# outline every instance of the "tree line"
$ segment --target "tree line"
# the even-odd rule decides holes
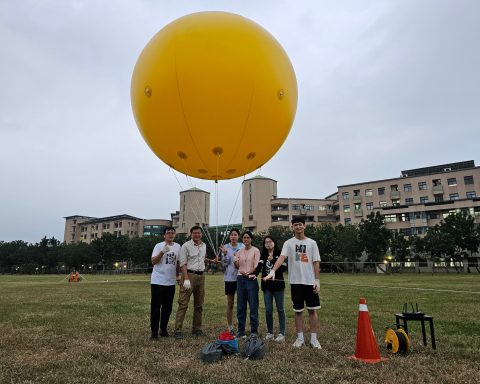
[[[386,228],[384,217],[377,211],[371,214],[358,225],[336,225],[324,224],[320,226],[307,225],[305,234],[317,242],[323,262],[353,262],[361,260],[369,262],[383,262],[387,254],[392,261],[406,261],[407,259],[430,258],[434,260],[441,258],[460,260],[478,252],[480,244],[480,227],[476,225],[474,217],[462,213],[452,214],[439,224],[429,229],[424,237],[413,236],[407,237]],[[9,242],[0,241],[0,273],[67,273],[72,270],[85,271],[144,268],[150,267],[150,258],[154,245],[163,240],[163,236],[150,236],[131,238],[106,233],[100,238],[94,240],[91,244],[81,243],[65,244],[54,238],[45,237],[34,245],[20,240]],[[292,229],[287,227],[273,226],[266,232],[254,234],[254,245],[261,249],[263,237],[268,234],[275,238],[280,249],[286,240],[292,237]],[[215,252],[207,241],[207,257],[211,259],[215,257]],[[175,241],[182,244],[189,239],[184,235],[178,234]],[[215,230],[210,230],[211,239],[215,239]]]

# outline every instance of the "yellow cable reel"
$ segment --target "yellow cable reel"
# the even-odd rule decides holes
[[[396,354],[397,353],[407,354],[410,351],[411,345],[408,335],[404,330],[400,328],[395,330],[391,328],[387,328],[385,336],[385,341],[387,349],[392,353]]]

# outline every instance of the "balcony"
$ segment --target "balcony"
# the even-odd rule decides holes
[[[359,209],[354,209],[354,213],[355,217],[363,217],[363,209],[361,208],[357,208]]]
[[[272,203],[271,207],[271,211],[274,212],[284,211],[288,212],[289,208],[288,204],[277,204],[273,205]]]
[[[390,199],[395,200],[400,199],[400,192],[398,191],[391,191],[390,194]]]
[[[434,195],[437,194],[443,194],[444,192],[443,185],[436,185],[432,187],[432,191]]]
[[[359,195],[354,195],[353,198],[353,202],[362,202],[362,197]]]

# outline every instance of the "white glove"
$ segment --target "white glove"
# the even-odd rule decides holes
[[[162,251],[164,254],[170,251],[170,248],[166,245],[165,245],[162,250]]]
[[[269,274],[265,277],[265,280],[275,280],[275,271],[272,269]]]
[[[191,289],[191,284],[189,279],[186,279],[185,281],[184,279],[183,288],[188,290]]]
[[[318,294],[320,291],[320,283],[319,279],[315,279],[315,281],[313,285],[313,288],[314,292]]]

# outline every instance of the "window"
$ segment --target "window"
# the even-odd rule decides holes
[[[476,198],[476,192],[474,191],[470,191],[472,192],[468,192],[466,193],[467,199],[471,199]]]
[[[365,196],[373,196],[373,190],[371,189],[366,189],[365,192]]]
[[[342,195],[343,200],[348,200],[349,198],[349,192],[343,192]]]
[[[428,197],[426,196],[422,196],[424,197],[420,197],[420,203],[424,204],[427,203],[428,203]]]
[[[413,198],[406,198],[405,200],[405,204],[413,204],[414,201]]]
[[[360,190],[354,190],[353,193],[354,196],[360,196]]]
[[[457,193],[453,193],[449,195],[449,199],[452,200],[458,200],[459,198],[459,194]]]
[[[380,207],[386,207],[387,206],[387,202],[385,201],[380,201],[380,204],[379,202]]]
[[[428,189],[427,184],[424,180],[423,182],[419,182],[418,184],[419,190],[426,190]]]
[[[309,211],[313,211],[315,207],[314,206],[314,205],[309,204],[305,204],[304,206],[305,210]]]
[[[350,225],[352,221],[352,219],[350,218],[345,218],[344,221],[345,225]]]
[[[393,215],[386,215],[384,216],[385,222],[397,222],[397,218],[396,215],[392,214]]]
[[[433,182],[433,186],[438,186],[442,185],[441,183],[441,179],[433,179],[432,184]]]
[[[384,195],[385,193],[385,187],[382,187],[378,188],[378,195]]]
[[[435,212],[431,212],[433,213],[429,213],[428,212],[427,217],[429,220],[434,219],[439,219],[439,213]]]
[[[412,185],[410,184],[404,184],[404,192],[411,192],[412,190]]]
[[[392,206],[398,206],[400,205],[400,201],[399,199],[395,199],[393,200],[392,201]]]
[[[350,205],[344,205],[343,208],[343,212],[347,212],[346,213],[350,212]]]
[[[447,179],[448,186],[457,186],[457,182],[456,178],[451,178]]]
[[[475,184],[474,183],[474,181],[473,176],[464,176],[464,181],[465,185]]]
[[[361,208],[361,203],[355,203],[354,205],[354,209],[356,210],[360,210]]]
[[[300,210],[301,206],[300,204],[292,204],[292,210]]]
[[[440,202],[444,201],[443,195],[435,195],[435,202]]]
[[[398,185],[392,185],[390,186],[392,193],[394,191],[398,191]]]
[[[373,202],[367,202],[366,205],[366,209],[369,210],[373,210]]]

